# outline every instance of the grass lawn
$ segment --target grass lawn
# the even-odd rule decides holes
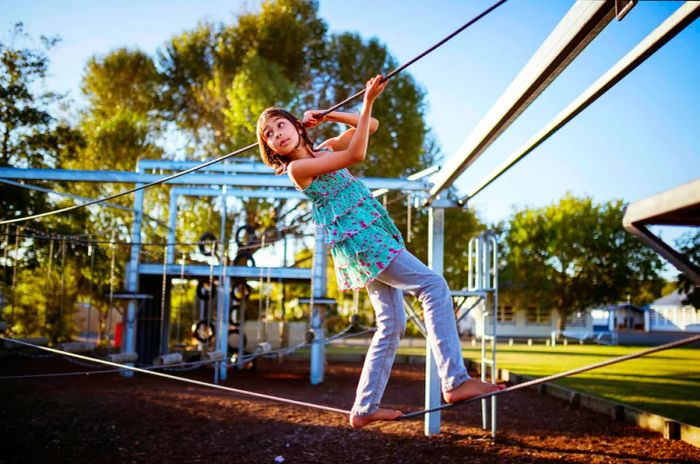
[[[676,348],[558,380],[557,384],[583,392],[617,401],[654,413],[700,427],[700,348]],[[584,345],[574,345],[550,347],[543,345],[516,345],[498,344],[497,365],[519,374],[541,377],[596,363],[611,358],[638,352],[649,347],[640,347]],[[365,347],[336,347],[329,347],[329,352],[365,352]],[[481,352],[477,347],[464,349],[464,357],[477,361]],[[424,354],[424,348],[400,348],[399,354]]]

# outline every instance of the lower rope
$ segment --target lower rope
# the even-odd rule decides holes
[[[31,347],[53,353],[71,357],[118,368],[169,379],[201,386],[258,398],[291,404],[345,415],[349,415],[350,411],[341,409],[274,396],[257,393],[185,378],[126,365],[93,358],[52,348],[39,346],[26,342],[3,337],[0,337],[0,340]]]
[[[422,416],[426,414],[453,407],[504,394],[545,383],[566,377],[640,357],[654,353],[698,342],[700,342],[700,335],[695,336],[631,354],[618,357],[609,360],[556,374],[515,385],[505,389],[491,392],[464,400],[459,402],[442,404],[436,407],[409,413],[400,416],[395,420],[401,420],[414,418]]]

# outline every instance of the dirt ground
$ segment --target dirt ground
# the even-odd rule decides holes
[[[350,429],[346,416],[257,399],[141,374],[129,379],[113,374],[42,378],[27,380],[0,380],[0,463],[132,463],[177,462],[238,463],[363,463],[464,462],[489,463],[700,463],[700,449],[681,441],[667,441],[658,434],[584,410],[573,409],[568,403],[529,391],[518,391],[498,398],[499,436],[494,443],[480,427],[480,405],[469,404],[442,412],[442,434],[425,438],[421,420],[384,423],[361,430]],[[346,363],[329,363],[324,384],[312,387],[308,382],[309,363],[261,360],[254,371],[231,372],[225,385],[349,410],[361,365]],[[396,365],[384,399],[384,405],[410,411],[420,408],[423,400],[423,365]],[[0,359],[0,376],[87,370],[60,359],[30,359],[12,356]],[[212,381],[212,368],[204,367],[187,375],[206,382]]]

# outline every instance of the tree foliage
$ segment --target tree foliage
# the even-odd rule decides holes
[[[61,95],[43,89],[49,63],[47,53],[59,40],[55,38],[40,37],[41,46],[33,46],[21,23],[16,23],[7,40],[0,40],[0,167],[45,168],[55,167],[60,158],[83,144],[82,135],[65,121],[60,120],[52,112],[63,99]],[[5,194],[0,197],[0,214],[4,218],[20,216],[43,210],[47,205],[45,194],[4,185]]]
[[[700,232],[691,233],[687,233],[678,240],[679,251],[687,257],[695,266],[700,266]],[[681,303],[691,305],[696,309],[700,309],[700,287],[696,286],[686,275],[682,273],[678,275],[676,283],[680,291],[685,297]]]
[[[535,303],[544,309],[555,309],[560,317],[560,329],[564,328],[566,316],[597,305],[618,303],[630,297],[633,304],[643,304],[658,296],[664,281],[658,276],[663,264],[656,254],[622,228],[623,206],[621,201],[611,201],[595,205],[590,197],[579,198],[568,194],[555,204],[540,208],[524,209],[513,214],[505,236],[505,265],[501,273],[501,288],[515,301]]]

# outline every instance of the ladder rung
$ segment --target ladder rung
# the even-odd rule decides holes
[[[487,340],[493,340],[495,337],[493,335],[489,335],[485,334],[486,335],[482,335],[482,339],[483,338]]]
[[[494,363],[495,362],[491,359],[482,359],[482,361],[481,362],[485,364],[493,365]]]

